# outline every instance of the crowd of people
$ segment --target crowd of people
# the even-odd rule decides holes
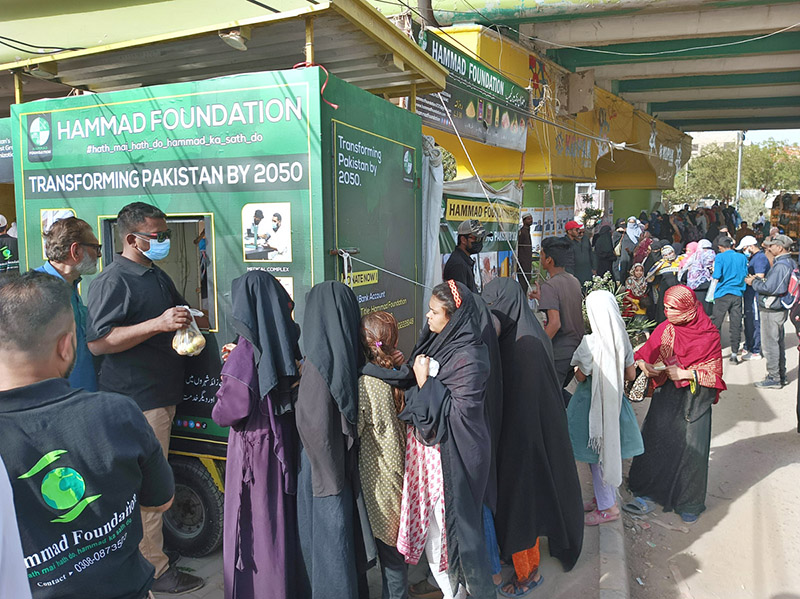
[[[294,301],[269,272],[253,270],[232,281],[230,318],[237,338],[223,348],[222,381],[212,415],[217,425],[230,427],[226,472],[223,558],[225,598],[367,599],[367,569],[379,563],[383,599],[524,597],[546,582],[539,571],[540,537],[568,572],[582,552],[584,529],[619,519],[621,509],[642,515],[659,505],[693,523],[705,509],[712,408],[724,389],[720,330],[726,315],[731,320],[731,362],[737,362],[743,318],[746,360],[766,356],[767,376],[757,386],[779,389],[786,379],[782,329],[796,265],[789,252],[792,240],[774,230],[761,242],[749,233],[736,238],[735,213],[727,209],[621,220],[615,232],[601,225],[590,243],[580,223],[569,223],[566,236],[544,239],[539,259],[547,279],[539,285],[528,277],[521,259],[518,281],[498,277],[476,292],[474,263],[486,233],[478,220],[460,223],[456,248],[444,268],[444,282],[432,289],[422,332],[408,356],[398,348],[398,323],[387,311],[363,314],[352,289],[334,280],[317,284],[307,293],[302,328],[293,320]],[[163,543],[162,516],[172,503],[175,485],[167,460],[171,422],[182,396],[185,360],[171,348],[172,335],[193,320],[171,278],[154,263],[169,254],[170,234],[163,211],[138,201],[117,215],[123,250],[91,283],[85,307],[78,286],[82,276],[95,274],[101,247],[90,225],[75,216],[56,222],[45,236],[48,263],[28,273],[0,275],[0,453],[9,477],[0,476],[1,596],[44,598],[113,597],[146,598],[153,592],[179,594],[200,588],[204,581],[178,569]],[[610,291],[584,292],[584,284],[607,267],[628,292],[622,310]],[[634,315],[658,321],[646,342],[634,351],[623,317]],[[641,381],[653,400],[641,431],[626,394]],[[589,463],[595,497],[583,501],[576,461]],[[619,506],[623,459],[633,458],[629,479],[633,500]],[[408,568],[423,559],[431,575],[410,586]]]
[[[681,284],[691,289],[720,334],[726,317],[729,324],[730,361],[737,364],[742,361],[766,359],[766,376],[755,386],[763,388],[780,388],[786,385],[785,350],[782,331],[794,298],[789,287],[796,264],[790,255],[794,241],[766,219],[762,213],[752,227],[742,221],[734,207],[716,205],[689,211],[688,205],[668,216],[655,212],[616,220],[614,231],[608,222],[596,226],[590,243],[581,224],[572,220],[566,224],[564,237],[544,239],[540,256],[541,270],[547,273],[547,279],[539,285],[534,285],[530,296],[538,300],[539,310],[546,314],[544,325],[553,342],[559,376],[563,375],[565,385],[573,377],[569,361],[582,336],[581,303],[575,300],[577,288],[584,289],[593,278],[610,273],[626,291],[623,317],[637,317],[659,323],[666,321],[664,302],[667,290]],[[770,341],[762,345],[762,336]]]

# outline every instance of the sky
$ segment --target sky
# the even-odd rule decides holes
[[[800,129],[773,129],[771,130],[752,130],[746,132],[746,140],[755,143],[760,143],[769,140],[771,137],[777,141],[787,141],[791,144],[800,144]]]

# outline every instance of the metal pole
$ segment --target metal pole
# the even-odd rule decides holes
[[[743,143],[745,135],[745,131],[738,131],[737,135],[738,157],[737,172],[736,193],[735,198],[737,211],[740,207],[741,176],[742,162],[742,157]]]
[[[304,51],[306,64],[314,64],[314,28],[313,17],[305,19],[305,42]]]
[[[18,104],[23,103],[23,86],[22,79],[19,73],[15,72],[13,76],[14,89],[15,99],[15,103]]]

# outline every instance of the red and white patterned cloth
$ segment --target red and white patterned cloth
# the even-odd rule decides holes
[[[409,426],[407,432],[404,480],[401,507],[401,517],[397,545],[399,552],[404,555],[407,563],[416,564],[424,553],[433,509],[438,503],[440,512],[438,520],[442,523],[441,530],[441,550],[439,558],[439,572],[446,571],[448,566],[445,521],[444,491],[441,459],[439,445],[427,446],[418,441],[413,433],[413,427]]]

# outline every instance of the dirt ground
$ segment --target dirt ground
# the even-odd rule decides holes
[[[712,411],[712,441],[706,511],[695,524],[684,524],[676,513],[663,513],[660,508],[639,520],[625,514],[626,544],[632,599],[800,599],[800,536],[797,532],[800,512],[797,481],[800,477],[800,436],[795,415],[798,355],[796,335],[788,325],[786,331],[788,386],[781,390],[758,390],[751,384],[765,376],[765,360],[734,364],[727,362],[731,350],[723,349],[725,361],[724,378],[729,388]],[[634,406],[640,421],[644,418],[649,404],[648,400]],[[623,501],[631,496],[623,490]],[[728,338],[723,328],[723,342]]]

